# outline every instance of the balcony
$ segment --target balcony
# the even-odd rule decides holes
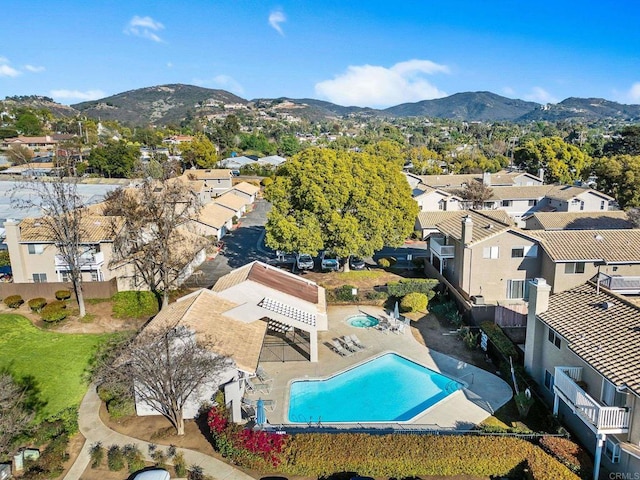
[[[628,431],[630,419],[630,412],[628,408],[618,407],[611,407],[603,405],[585,392],[576,382],[580,382],[582,377],[582,367],[555,367],[554,392],[561,397],[588,426],[597,433],[623,433]]]
[[[616,293],[626,295],[635,295],[640,294],[640,276],[622,276],[616,275],[612,276],[601,273],[594,279],[599,280],[600,285]]]
[[[431,253],[436,255],[441,259],[454,258],[455,254],[455,246],[451,245],[445,245],[445,238],[435,237],[430,237],[430,247]]]
[[[101,266],[104,262],[104,256],[103,252],[87,252],[80,255],[79,259],[79,263],[82,269],[96,269]],[[60,255],[55,255],[55,264],[56,268],[64,270],[64,269],[68,269],[69,266],[65,259]]]

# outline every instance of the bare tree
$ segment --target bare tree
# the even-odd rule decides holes
[[[186,266],[193,260],[194,256],[208,244],[207,240],[188,231],[187,226],[192,218],[197,215],[201,207],[199,197],[183,181],[175,179],[162,182],[146,179],[138,189],[116,190],[106,197],[105,215],[118,215],[124,219],[125,225],[116,237],[114,244],[114,258],[111,267],[127,263],[133,266],[135,278],[141,279],[141,283],[156,295],[162,307],[168,305],[169,291],[177,286]]]
[[[22,387],[15,382],[10,374],[3,371],[0,375],[0,454],[8,454],[11,446],[11,442],[16,436],[29,430],[30,428],[30,423],[34,417],[34,412],[29,410],[25,404],[27,393],[26,388]]]
[[[197,401],[203,389],[217,387],[218,376],[231,362],[230,358],[212,353],[213,343],[196,337],[193,331],[184,326],[168,326],[152,329],[153,323],[146,328],[131,342],[118,349],[113,356],[115,360],[98,370],[99,374],[93,379],[99,382],[106,382],[120,392],[124,390],[120,385],[128,385],[136,401],[146,405],[168,419],[179,435],[184,435],[184,424],[183,411],[188,402]]]
[[[82,262],[81,257],[86,249],[81,242],[85,235],[83,224],[83,218],[86,213],[85,206],[78,192],[78,179],[74,177],[66,179],[58,176],[56,177],[35,177],[30,180],[19,182],[12,192],[11,201],[13,206],[28,210],[39,208],[45,215],[39,219],[40,226],[48,240],[54,241],[60,257],[67,266],[69,275],[79,307],[79,316],[84,317],[86,312],[82,287]]]
[[[34,155],[33,151],[26,146],[22,145],[13,145],[4,152],[8,158],[11,163],[15,165],[22,165],[30,162]]]
[[[493,193],[493,190],[481,181],[475,180],[464,185],[462,189],[460,189],[458,193],[464,200],[464,201],[474,209],[482,209],[485,202],[490,199]]]
[[[630,221],[634,224],[636,228],[640,228],[640,208],[638,207],[634,207],[636,208],[632,208],[627,211],[627,215]]]

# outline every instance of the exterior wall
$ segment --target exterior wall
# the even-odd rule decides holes
[[[532,216],[525,221],[525,225],[524,228],[528,230],[542,230],[544,229],[542,225],[539,221],[535,216]]]
[[[518,247],[535,247],[535,242],[510,232],[506,232],[498,236],[473,246],[465,251],[465,270],[461,272],[463,289],[471,296],[480,294],[489,302],[512,300],[516,301],[518,299],[507,299],[508,280],[522,280],[531,279],[539,276],[539,265],[537,257],[512,258],[512,249]],[[494,259],[483,258],[483,250],[488,247],[498,247],[499,251],[498,258]]]
[[[458,201],[458,199],[435,191],[423,194],[414,198],[422,212],[433,211],[454,211],[462,209],[462,202]],[[441,206],[441,201],[442,203],[442,209]]]
[[[210,225],[194,221],[191,221],[190,226],[193,232],[199,235],[207,237],[213,237],[217,240],[220,240],[227,232],[228,228],[224,225],[219,228],[211,226]],[[231,224],[231,221],[227,222]]]

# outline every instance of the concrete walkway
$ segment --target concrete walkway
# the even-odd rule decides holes
[[[99,417],[99,412],[101,401],[97,394],[95,386],[91,384],[80,406],[78,420],[80,431],[85,438],[85,443],[80,453],[66,476],[64,480],[79,480],[90,463],[90,450],[92,445],[100,441],[105,448],[115,444],[122,446],[132,444],[138,447],[147,461],[152,461],[148,449],[149,443],[116,432],[108,428]],[[191,450],[181,448],[177,448],[177,452],[182,452],[188,468],[194,465],[200,466],[203,470],[204,474],[216,480],[253,480],[253,478],[225,463],[211,456]],[[167,448],[158,445],[159,449]]]

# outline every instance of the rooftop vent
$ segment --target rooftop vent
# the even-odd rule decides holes
[[[489,230],[493,228],[493,225],[490,223],[486,225],[485,228],[485,229]]]
[[[605,301],[605,302],[600,303],[600,307],[604,310],[608,310],[612,308],[614,306],[613,302],[609,302]]]
[[[604,237],[602,235],[598,234],[597,233],[594,237],[595,240],[598,241],[604,241]]]

